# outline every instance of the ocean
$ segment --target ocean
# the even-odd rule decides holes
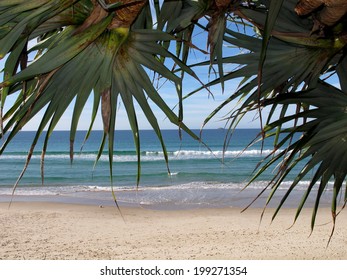
[[[80,152],[86,132],[78,131],[76,136],[74,162],[70,165],[69,150],[69,131],[56,131],[51,136],[45,158],[44,173],[44,183],[41,182],[40,167],[41,150],[44,137],[40,138],[30,164],[12,197],[13,186],[22,170],[35,132],[23,131],[18,134],[0,157],[0,202],[14,201],[47,201],[104,205],[114,205],[111,187],[113,189],[120,206],[146,207],[156,209],[186,209],[208,207],[247,207],[270,181],[275,172],[271,169],[244,190],[244,187],[251,178],[258,163],[272,151],[272,141],[266,141],[262,149],[260,142],[244,150],[259,132],[257,129],[239,129],[235,131],[227,149],[223,154],[223,147],[227,129],[205,129],[202,135],[203,141],[208,145],[209,149],[186,134],[180,139],[178,130],[162,130],[169,157],[169,173],[166,166],[160,143],[152,130],[140,130],[141,148],[141,172],[140,185],[136,185],[137,159],[131,131],[116,131],[112,187],[109,170],[108,154],[105,149],[98,163],[94,166],[102,135],[101,131],[93,131]],[[309,177],[299,184],[283,207],[295,207],[299,202],[309,182]],[[281,186],[270,207],[275,207],[281,197],[288,188],[295,177],[292,173]],[[268,191],[267,190],[251,207],[264,207]],[[332,191],[329,187],[322,199],[322,204],[328,205]],[[313,194],[306,205],[311,207],[315,198]]]

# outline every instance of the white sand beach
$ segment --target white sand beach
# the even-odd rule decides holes
[[[271,223],[272,210],[268,209],[260,224],[260,216],[262,209],[252,208],[243,213],[234,208],[222,209],[204,209],[164,211],[122,207],[123,221],[116,207],[32,202],[16,202],[8,209],[8,203],[0,203],[0,258],[4,260],[24,260],[32,259],[39,260],[50,259],[54,260],[89,259],[164,259],[222,259],[265,260],[281,259],[285,260],[308,259],[334,260],[347,258],[347,211],[343,211],[338,217],[335,233],[329,246],[327,246],[332,227],[330,209],[326,208],[320,210],[314,231],[310,236],[310,227],[311,209],[305,209],[295,225],[289,229],[295,214],[295,209],[283,209],[275,220]]]

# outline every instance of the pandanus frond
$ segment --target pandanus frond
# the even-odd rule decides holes
[[[178,103],[182,95],[182,78],[176,75],[164,64],[159,60],[161,56],[177,65],[186,73],[195,77],[194,72],[164,46],[164,42],[176,41],[176,37],[157,29],[145,29],[152,18],[143,19],[142,14],[149,11],[144,8],[148,1],[123,1],[122,4],[105,7],[99,5],[99,1],[42,1],[0,1],[1,26],[9,27],[1,33],[1,50],[2,55],[9,53],[5,66],[5,77],[1,85],[1,139],[6,137],[0,150],[0,155],[19,131],[40,111],[44,109],[44,114],[32,143],[25,166],[15,186],[16,186],[26,170],[35,147],[43,131],[47,129],[42,152],[42,164],[47,149],[49,137],[69,105],[74,103],[70,132],[70,156],[72,162],[74,153],[74,141],[81,113],[90,95],[94,93],[94,102],[91,125],[86,138],[89,134],[100,106],[104,128],[104,134],[99,153],[104,149],[105,139],[108,138],[108,146],[111,180],[112,180],[114,140],[117,107],[119,100],[123,102],[133,134],[138,160],[137,185],[140,177],[140,137],[135,104],[139,105],[162,144],[164,158],[168,166],[168,157],[159,124],[150,104],[155,104],[166,116],[170,121],[199,141],[197,136],[184,124],[182,111],[175,113],[162,98],[150,80],[150,72],[154,72],[159,76],[171,82],[177,90]],[[6,96],[18,94],[18,100],[7,112],[3,112]],[[39,37],[38,43],[28,48],[28,41]],[[36,56],[34,61],[28,62],[29,57]],[[74,16],[67,16],[71,12]]]
[[[340,200],[344,207],[347,202],[347,192],[345,181],[347,174],[347,117],[346,113],[347,99],[347,93],[340,90],[324,82],[319,82],[314,89],[298,92],[294,95],[290,93],[279,95],[271,99],[266,100],[264,106],[305,104],[305,108],[294,114],[272,121],[265,127],[266,137],[273,137],[274,131],[279,127],[287,127],[280,130],[283,140],[278,143],[276,148],[284,151],[265,161],[263,167],[259,170],[254,179],[262,173],[264,169],[270,167],[275,162],[281,161],[280,169],[271,186],[271,191],[266,203],[268,205],[283,181],[290,172],[301,163],[305,163],[298,173],[290,187],[281,200],[273,216],[274,219],[282,206],[300,181],[311,177],[311,181],[298,205],[297,212],[295,216],[296,220],[310,195],[315,196],[311,225],[313,230],[322,195],[330,183],[332,184],[331,208],[334,226],[338,213],[337,208]],[[291,123],[300,121],[298,126],[292,127]],[[301,137],[295,137],[300,133]]]
[[[225,146],[229,143],[233,130],[247,113],[255,113],[266,109],[269,113],[259,138],[272,138],[274,142],[274,152],[262,162],[251,181],[255,180],[267,170],[277,167],[274,177],[264,191],[271,188],[266,206],[271,201],[283,181],[293,169],[301,163],[308,162],[297,176],[289,190],[283,197],[279,204],[274,217],[300,181],[313,170],[314,174],[302,200],[299,204],[296,219],[309,195],[313,195],[313,189],[317,189],[312,218],[312,230],[314,225],[321,196],[329,181],[333,181],[332,213],[334,224],[337,213],[336,208],[339,195],[346,191],[343,185],[346,178],[345,146],[346,68],[346,45],[345,20],[337,21],[336,25],[323,34],[312,34],[314,23],[312,16],[299,17],[295,11],[297,0],[286,0],[278,6],[279,12],[269,31],[269,9],[274,1],[260,1],[257,8],[251,9],[240,7],[236,14],[255,25],[259,36],[243,34],[233,30],[226,30],[224,41],[243,50],[244,53],[222,58],[223,64],[235,65],[236,70],[224,75],[222,80],[242,79],[239,88],[233,93],[206,119],[205,123],[209,122],[217,113],[238,101],[238,105],[227,118],[230,130]],[[341,90],[323,82],[324,76],[339,75]],[[219,84],[221,77],[211,82],[206,86]],[[209,65],[207,61],[191,66],[196,67]],[[266,47],[263,39],[269,35]],[[258,70],[261,61],[261,71]],[[191,93],[195,94],[201,88]],[[302,135],[297,142],[298,135]],[[343,197],[343,204],[347,201]]]

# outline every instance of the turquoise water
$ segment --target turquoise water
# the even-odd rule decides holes
[[[163,135],[169,156],[169,173],[164,160],[160,144],[153,131],[141,131],[141,175],[140,186],[136,187],[137,159],[131,131],[116,131],[116,136],[113,173],[113,186],[119,203],[125,205],[171,208],[218,207],[245,207],[267,184],[274,174],[270,171],[259,179],[245,190],[241,191],[251,177],[258,162],[272,150],[271,142],[265,143],[262,151],[260,143],[243,150],[257,136],[258,130],[250,129],[240,129],[236,131],[223,158],[223,147],[226,131],[222,129],[203,130],[202,137],[209,149],[186,135],[180,140],[178,130],[164,130]],[[82,130],[76,136],[74,163],[70,165],[69,150],[69,132],[57,131],[52,134],[45,159],[44,172],[44,184],[41,183],[40,166],[42,139],[38,143],[30,164],[16,190],[14,200],[30,200],[86,203],[113,204],[107,151],[104,152],[99,161],[94,168],[95,160],[103,132],[97,131],[93,132],[80,153],[85,134]],[[13,186],[24,166],[28,150],[34,136],[34,132],[21,132],[8,147],[0,158],[0,201],[10,200]],[[295,204],[303,193],[308,180],[300,183],[289,205]],[[294,178],[290,176],[280,189],[279,196],[283,194]],[[253,205],[262,207],[266,195]]]

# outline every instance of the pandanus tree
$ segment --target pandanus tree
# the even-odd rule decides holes
[[[82,111],[90,95],[95,96],[88,138],[100,106],[104,130],[98,159],[107,140],[108,145],[111,179],[115,124],[117,107],[121,101],[127,113],[138,156],[138,181],[140,177],[140,143],[136,104],[140,107],[162,144],[165,160],[168,160],[160,128],[151,104],[155,104],[169,120],[198,141],[203,141],[184,124],[184,102],[192,95],[219,84],[226,95],[225,101],[206,117],[205,124],[224,108],[231,108],[226,124],[229,129],[226,144],[230,141],[233,130],[245,114],[257,112],[261,126],[259,139],[274,138],[274,151],[260,163],[252,181],[266,170],[277,165],[274,177],[265,190],[270,189],[267,205],[285,178],[300,163],[305,163],[278,206],[275,216],[300,180],[314,173],[298,208],[295,220],[314,189],[316,197],[312,218],[312,230],[321,197],[329,182],[333,182],[332,213],[334,224],[338,211],[338,200],[342,196],[343,207],[347,200],[345,181],[347,172],[347,69],[346,46],[347,40],[346,1],[320,0],[243,1],[239,0],[73,0],[10,0],[0,0],[0,58],[5,59],[4,78],[1,84],[0,123],[1,128],[0,137],[4,139],[0,155],[15,136],[36,114],[43,110],[44,114],[32,143],[21,177],[26,170],[39,137],[47,130],[42,152],[43,163],[49,137],[69,105],[74,104],[70,132],[71,161],[73,159],[75,134]],[[154,85],[153,77],[169,81],[177,93],[177,107],[171,108]],[[192,64],[189,58],[193,50],[209,53],[210,59]],[[194,91],[187,92],[182,83],[188,75],[202,85]],[[196,73],[199,68],[216,74],[216,79],[203,83]],[[230,92],[225,82],[242,79],[237,91]],[[5,107],[6,99],[10,94],[17,97],[15,103]],[[206,34],[206,43],[202,44],[195,36],[198,32]],[[226,52],[232,47],[237,47],[240,52]],[[231,105],[236,99],[239,105],[234,109]],[[264,109],[270,112],[265,118]]]

